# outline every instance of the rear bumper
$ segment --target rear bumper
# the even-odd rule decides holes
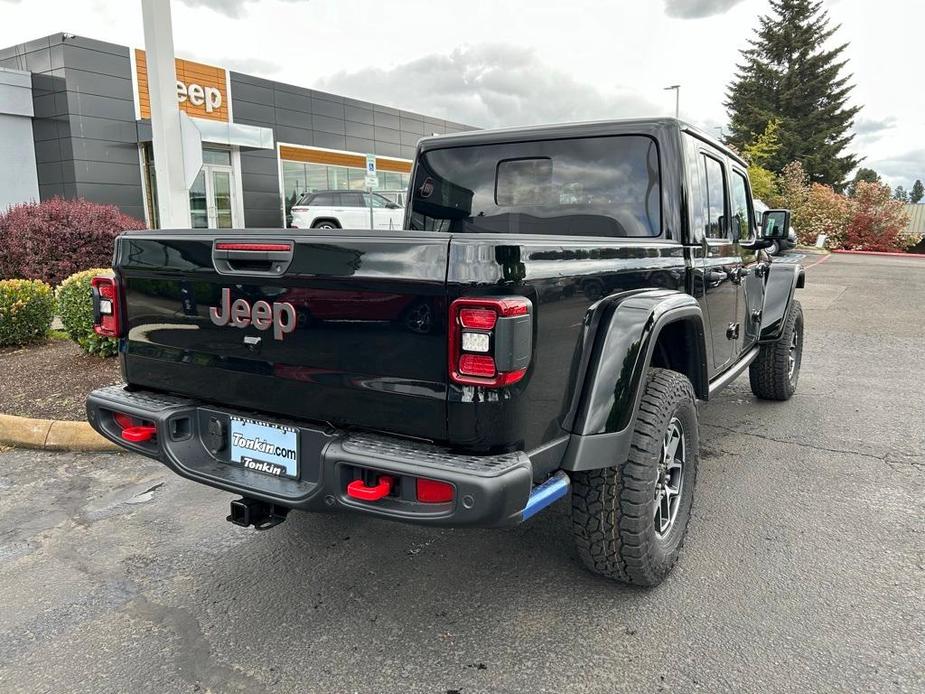
[[[293,479],[255,472],[222,460],[228,456],[227,444],[223,450],[215,430],[227,431],[230,416],[255,417],[255,413],[218,408],[194,400],[148,391],[130,391],[119,385],[93,391],[87,398],[88,422],[103,436],[126,449],[159,460],[177,474],[203,484],[292,509],[322,511],[349,510],[397,520],[431,525],[497,527],[515,524],[523,520],[532,486],[532,463],[523,451],[490,456],[463,455],[428,443],[375,434],[344,432],[320,425],[307,425],[256,414],[256,418],[298,428],[299,450],[299,478]],[[395,494],[369,503],[347,496],[346,484],[365,474],[388,474],[397,479]],[[416,500],[415,477],[446,481],[456,488],[452,502],[423,503]],[[157,434],[150,441],[130,442],[125,440],[113,414],[122,413],[154,424]]]

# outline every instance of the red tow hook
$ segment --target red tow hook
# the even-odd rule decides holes
[[[385,475],[380,475],[378,483],[374,486],[367,486],[363,480],[356,480],[349,483],[346,489],[347,495],[352,498],[367,501],[376,501],[390,494],[394,480],[391,476]]]
[[[123,439],[130,442],[143,442],[148,441],[155,437],[156,433],[156,426],[148,426],[140,425],[138,426],[132,426],[124,428],[121,433]]]

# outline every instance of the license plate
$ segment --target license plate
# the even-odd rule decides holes
[[[249,470],[278,477],[298,478],[298,430],[290,427],[247,419],[232,417],[230,421],[230,463],[237,465]]]

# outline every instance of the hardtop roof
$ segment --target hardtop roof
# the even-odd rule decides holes
[[[695,126],[678,119],[667,117],[653,117],[651,118],[619,119],[488,129],[468,131],[422,138],[418,144],[422,151],[447,147],[473,146],[483,144],[497,144],[506,142],[548,139],[558,139],[570,137],[589,137],[622,134],[652,134],[673,129],[685,132],[705,142],[735,160],[743,166],[748,165],[741,157],[725,145]]]

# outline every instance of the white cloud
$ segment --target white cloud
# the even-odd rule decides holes
[[[266,78],[271,78],[282,69],[282,65],[275,61],[259,57],[251,57],[243,55],[220,57],[198,53],[191,54],[187,53],[182,56],[199,62],[223,67],[233,71]]]
[[[744,0],[665,0],[665,12],[672,17],[687,19],[698,19],[724,13]]]
[[[204,7],[225,15],[231,17],[240,17],[244,12],[244,6],[257,2],[257,0],[179,0],[184,4],[191,7]],[[306,2],[309,0],[281,0],[287,2]]]
[[[871,143],[883,137],[886,132],[898,126],[898,119],[894,116],[888,116],[881,119],[861,117],[856,118],[854,125],[854,131],[859,143]]]
[[[504,126],[651,115],[660,109],[631,90],[604,92],[544,63],[535,50],[500,44],[482,44],[455,50],[448,55],[428,55],[389,69],[369,68],[350,73],[342,72],[320,81],[318,86],[324,90],[444,117],[450,120],[483,127]]]
[[[925,180],[925,149],[910,150],[876,160],[863,162],[862,166],[871,168],[878,172],[888,184],[894,187],[902,184],[908,191],[916,179]]]

